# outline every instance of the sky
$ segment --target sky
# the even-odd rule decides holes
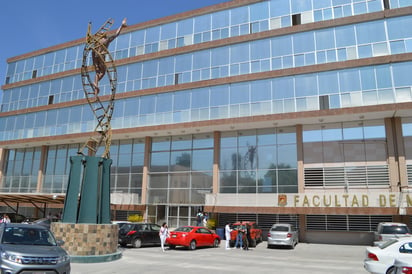
[[[112,29],[116,29],[126,16],[128,25],[132,25],[159,18],[224,2],[228,2],[231,0],[123,0],[117,1],[99,0],[71,0],[67,1],[49,0],[8,0],[0,2],[0,86],[5,83],[5,75],[7,68],[7,59],[16,56],[85,37],[87,30],[88,23],[92,22],[93,30],[97,29],[109,18],[115,19]],[[3,94],[0,90],[0,103]]]

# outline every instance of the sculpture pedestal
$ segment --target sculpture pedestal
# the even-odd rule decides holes
[[[62,223],[56,222],[51,224],[51,230],[57,239],[65,241],[63,247],[68,252],[71,258],[71,262],[78,263],[85,263],[106,262],[116,260],[121,258],[121,253],[117,250],[118,244],[118,225],[114,224],[88,224]]]

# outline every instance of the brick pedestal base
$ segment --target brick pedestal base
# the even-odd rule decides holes
[[[97,256],[117,253],[118,239],[118,226],[115,224],[83,224],[61,223],[51,223],[51,231],[55,234],[56,239],[65,241],[63,246],[70,256]]]

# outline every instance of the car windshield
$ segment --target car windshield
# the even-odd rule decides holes
[[[37,245],[56,246],[56,242],[54,237],[51,232],[47,229],[41,229],[33,227],[7,227],[4,231],[1,242],[3,244],[27,245]]]
[[[287,231],[289,231],[288,227],[284,226],[275,226],[277,227],[272,227],[271,231],[289,232]]]
[[[188,232],[192,231],[193,227],[180,227],[174,230],[176,232]]]
[[[384,226],[382,230],[382,234],[405,234],[409,233],[409,230],[407,226]]]

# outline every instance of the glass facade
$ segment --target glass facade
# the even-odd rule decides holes
[[[412,68],[412,62],[397,63],[315,73],[215,86],[116,100],[116,109],[113,115],[112,124],[113,129],[198,121],[270,114],[365,106],[380,104],[412,102],[412,79],[408,73]],[[84,105],[4,117],[0,117],[0,123],[5,125],[0,131],[0,140],[8,140],[67,134],[93,131],[95,126],[94,117],[88,105]],[[326,98],[327,104],[321,103]]]
[[[219,171],[220,169],[220,179],[219,192],[224,193],[296,193],[298,185],[297,178],[297,156],[296,133],[294,128],[281,128],[277,129],[267,129],[222,133]]]
[[[199,81],[260,72],[357,59],[412,52],[412,32],[402,26],[412,24],[412,16],[393,18],[306,32],[292,34],[226,46],[130,64],[118,67],[118,93]],[[64,78],[57,79],[26,86],[16,87],[5,91],[1,111],[3,112],[75,100],[84,98],[84,94],[81,84],[81,79],[77,76],[69,76]],[[111,94],[108,79],[104,79],[100,85],[102,94]],[[390,85],[384,77],[379,85]]]
[[[202,15],[123,34],[108,48],[116,60],[184,46],[259,32],[267,30],[292,26],[293,22],[292,16],[300,13],[302,18],[301,23],[307,23],[332,19],[383,10],[383,6],[380,0],[304,0],[272,0]],[[80,45],[13,62],[9,64],[6,77],[6,84],[52,74],[81,67],[83,46]],[[395,8],[410,5],[407,0],[392,0],[391,6]]]

